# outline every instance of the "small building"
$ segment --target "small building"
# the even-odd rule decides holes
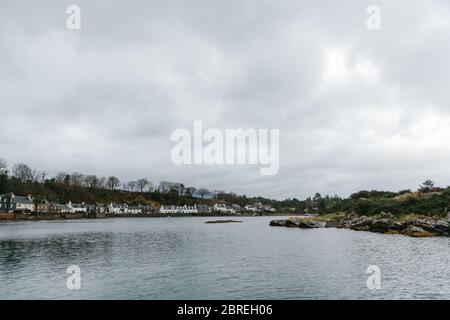
[[[258,210],[258,211],[267,212],[275,212],[276,210],[269,205],[258,204],[257,206]]]
[[[185,205],[181,207],[180,210],[181,213],[189,214],[193,214],[198,213],[198,210],[196,206],[195,205],[193,206],[189,206]]]
[[[244,207],[245,211],[252,212],[258,212],[259,210],[256,206],[252,205],[248,205]]]
[[[95,205],[96,209],[96,213],[103,214],[107,213],[108,207],[108,205],[102,203],[98,203]]]
[[[35,205],[31,196],[32,195],[22,196],[17,196],[13,193],[2,195],[0,197],[0,207],[2,211],[9,213],[19,212],[24,213],[30,213],[35,211]]]
[[[53,214],[70,213],[71,213],[71,208],[64,204],[55,203],[51,203],[50,205],[49,212]]]
[[[84,203],[79,204],[77,203],[72,203],[70,200],[69,202],[66,206],[70,208],[70,212],[73,213],[87,213],[87,208]]]
[[[85,204],[86,212],[90,214],[94,214],[97,213],[97,206],[94,204]]]
[[[234,212],[238,213],[242,211],[242,207],[238,204],[232,204],[231,207],[236,211]]]
[[[142,208],[139,206],[128,206],[126,210],[126,213],[129,214],[141,214],[142,212]]]
[[[236,213],[235,209],[231,206],[227,206],[226,204],[220,204],[216,203],[215,205],[214,203],[213,209],[214,211],[224,213],[230,214],[234,214]]]
[[[126,204],[118,204],[110,203],[110,204],[107,209],[107,213],[112,214],[126,214],[127,212],[128,205]]]
[[[153,214],[158,212],[158,209],[150,205],[142,205],[141,208],[143,214]]]
[[[178,213],[177,207],[173,205],[162,205],[159,210],[160,213],[165,214],[173,214]]]
[[[210,213],[214,210],[213,209],[211,206],[203,204],[198,204],[200,205],[196,205],[198,213]]]
[[[160,209],[159,210],[160,213],[167,214],[175,214],[179,213],[184,214],[194,214],[199,212],[196,206],[188,206],[186,205],[182,206],[168,205],[162,205]]]
[[[43,199],[43,200],[37,203],[36,206],[36,211],[40,213],[46,213],[50,212],[50,202],[49,202],[45,199]]]

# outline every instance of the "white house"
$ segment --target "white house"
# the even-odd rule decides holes
[[[71,213],[72,211],[73,210],[66,205],[65,204],[51,203],[50,206],[50,212],[53,213]]]
[[[257,212],[259,211],[257,207],[252,205],[248,205],[244,207],[246,211],[253,212]]]
[[[233,204],[230,206],[234,209],[236,213],[238,213],[242,211],[242,207],[240,205],[236,204]]]
[[[127,213],[127,211],[128,205],[124,204],[118,204],[110,203],[107,209],[107,212],[113,214],[123,214]]]
[[[87,205],[86,207],[84,203],[79,204],[75,203],[73,204],[70,200],[69,202],[67,205],[67,206],[70,210],[71,213],[87,213]]]
[[[188,206],[184,205],[184,206],[180,208],[180,212],[183,213],[198,213],[198,209],[197,208],[194,204],[194,206]]]
[[[200,205],[196,205],[196,206],[198,213],[210,213],[214,210],[213,209],[211,206],[203,204],[198,204]]]
[[[162,205],[159,210],[159,212],[164,214],[169,213],[177,213],[177,211],[176,206],[170,205]]]
[[[142,209],[141,206],[128,206],[126,209],[126,213],[131,214],[140,214],[142,213]]]
[[[0,195],[0,205],[3,210],[9,212],[35,212],[35,206],[32,199],[31,195],[25,196],[17,196],[13,194]]]
[[[182,213],[185,214],[194,213],[198,213],[198,210],[196,206],[188,206],[186,205],[182,206],[166,205],[162,205],[159,210],[161,212],[159,213],[170,214]]]
[[[261,206],[261,209],[264,211],[271,212],[275,212],[276,210],[269,205],[265,205]]]
[[[216,204],[218,203],[214,204],[213,209],[215,211],[224,213],[235,214],[236,212],[236,211],[233,207],[225,205],[226,204]]]

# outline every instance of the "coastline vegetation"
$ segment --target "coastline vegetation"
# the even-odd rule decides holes
[[[288,199],[281,201],[274,200],[262,197],[249,197],[219,190],[209,190],[205,188],[197,188],[177,182],[162,181],[156,185],[147,178],[141,178],[134,181],[121,182],[116,176],[103,177],[90,174],[59,172],[52,176],[45,171],[33,169],[25,163],[19,163],[9,167],[6,161],[0,158],[0,194],[13,193],[19,195],[32,194],[34,200],[39,202],[45,199],[50,202],[66,203],[70,202],[77,203],[126,203],[130,205],[151,205],[158,208],[161,204],[169,204],[179,206],[185,205],[190,206],[202,204],[211,204],[219,202],[229,204],[237,204],[242,207],[257,203],[275,208],[276,212],[265,212],[264,215],[275,215],[288,212],[299,212],[303,210],[302,202],[296,199]]]
[[[304,200],[293,199],[275,200],[262,197],[249,197],[229,192],[186,186],[182,183],[163,181],[156,185],[152,183],[150,179],[142,178],[135,181],[121,182],[116,176],[102,177],[77,173],[60,172],[53,176],[45,172],[34,169],[23,163],[16,164],[9,168],[6,161],[0,158],[0,194],[11,192],[17,194],[33,194],[34,198],[39,201],[45,198],[49,201],[97,203],[112,203],[146,204],[157,206],[164,203],[170,203],[176,205],[208,204],[219,201],[229,204],[238,204],[242,207],[256,203],[272,206],[277,214],[285,213],[289,214],[310,213],[319,215],[318,219],[334,219],[344,214],[354,214],[368,216],[373,216],[386,212],[398,217],[415,215],[432,216],[446,216],[450,202],[450,187],[442,188],[436,187],[430,179],[423,182],[416,191],[404,190],[397,192],[388,191],[364,190],[352,194],[347,198],[317,194]]]
[[[319,213],[326,214],[339,212],[348,213],[355,213],[360,215],[371,216],[378,215],[384,212],[388,212],[398,217],[415,215],[430,216],[446,216],[450,203],[450,187],[443,188],[435,187],[431,180],[427,180],[420,185],[417,191],[405,190],[398,192],[370,191],[361,191],[353,194],[347,199],[342,200],[334,206],[330,206]]]

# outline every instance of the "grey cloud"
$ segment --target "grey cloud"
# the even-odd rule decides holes
[[[366,9],[372,1],[208,1],[204,0],[186,1],[55,1],[3,1],[0,5],[0,155],[12,163],[20,161],[53,172],[61,170],[117,175],[123,180],[147,176],[154,181],[173,180],[196,186],[278,198],[307,196],[316,192],[345,195],[360,189],[398,189],[413,188],[424,179],[431,178],[441,185],[449,185],[450,175],[446,170],[450,152],[447,141],[450,137],[449,93],[450,9],[446,1],[379,1],[382,15],[382,30],[370,31],[366,28]],[[280,128],[280,170],[277,176],[263,177],[255,166],[175,166],[170,162],[171,132],[178,128],[192,128],[194,120],[203,120],[206,128]],[[71,32],[65,29],[66,9],[69,4],[79,4],[82,10],[82,30]]]

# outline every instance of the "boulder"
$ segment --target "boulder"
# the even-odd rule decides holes
[[[447,221],[443,219],[436,221],[434,225],[434,229],[441,235],[449,236],[450,234],[450,223]]]
[[[285,226],[288,227],[295,228],[299,227],[299,225],[298,221],[294,220],[289,220],[289,219],[285,221]]]
[[[292,228],[298,228],[307,229],[324,227],[326,223],[317,222],[304,219],[288,219],[284,220],[272,220],[269,225],[272,226],[280,226]]]
[[[390,227],[390,228],[392,231],[396,231],[398,232],[404,229],[406,229],[409,225],[410,224],[399,222],[393,222]]]
[[[435,222],[431,220],[427,219],[421,219],[423,220],[412,221],[411,225],[422,229],[430,233],[433,233],[437,235],[446,235],[447,233],[447,227],[446,225],[442,223],[438,224]]]
[[[205,223],[209,224],[226,223],[240,223],[243,221],[231,220],[215,220],[211,221],[206,221]]]
[[[384,233],[388,232],[393,224],[393,222],[392,220],[386,219],[382,218],[384,219],[379,219],[373,220],[371,224],[369,226],[369,231],[374,232],[380,233]]]
[[[308,229],[315,228],[320,228],[326,225],[316,221],[300,220],[299,220],[298,223],[298,228]]]
[[[431,237],[434,235],[420,227],[418,227],[414,225],[411,225],[409,226],[401,232],[402,234],[413,237]]]
[[[288,220],[272,220],[269,225],[272,226],[276,226],[285,227],[286,225],[286,221]]]
[[[353,218],[344,222],[344,226],[352,230],[359,231],[369,231],[373,222],[373,220],[364,216],[360,216],[362,217]]]

